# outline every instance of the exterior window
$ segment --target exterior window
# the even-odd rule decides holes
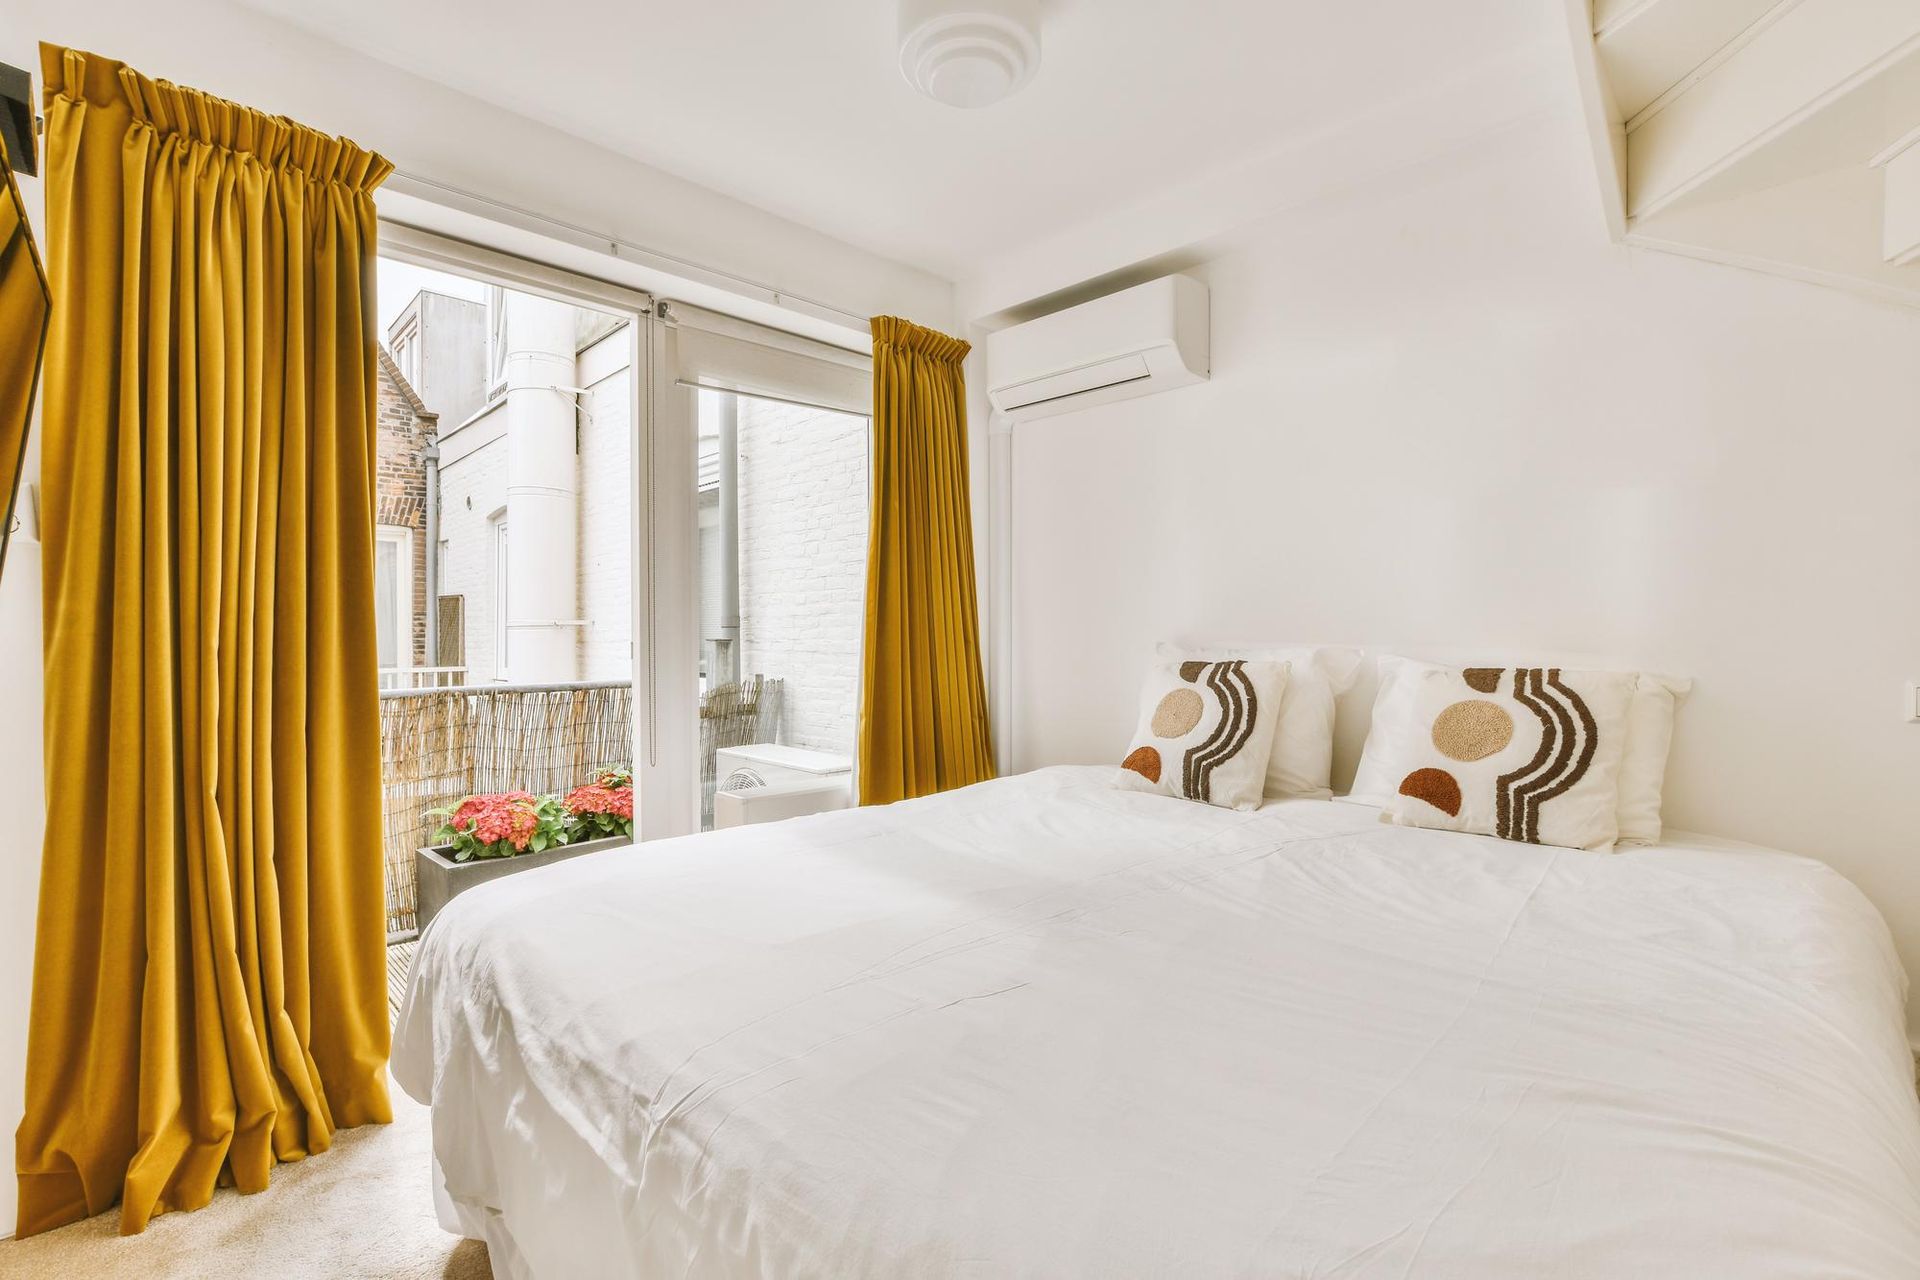
[[[379,526],[376,532],[374,571],[375,583],[375,623],[379,667],[384,671],[404,670],[412,665],[412,529],[400,526]]]
[[[416,388],[420,385],[420,343],[419,326],[417,319],[408,324],[405,329],[391,338],[391,353],[397,366],[408,383]]]
[[[506,319],[505,290],[500,287],[488,287],[486,294],[486,305],[488,332],[488,372],[486,398],[490,401],[504,394],[507,380]]]

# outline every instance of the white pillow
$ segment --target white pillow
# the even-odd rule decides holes
[[[1619,774],[1618,843],[1628,845],[1658,844],[1662,833],[1663,785],[1678,705],[1691,689],[1691,679],[1641,672],[1638,678],[1626,732],[1626,749]]]
[[[1245,660],[1187,660],[1150,666],[1141,690],[1139,723],[1114,784],[1120,788],[1169,795],[1227,808],[1253,810],[1260,805],[1267,766],[1289,673],[1288,664]]]
[[[1163,641],[1155,652],[1160,661],[1239,659],[1288,663],[1289,673],[1264,784],[1265,798],[1330,798],[1331,773],[1337,697],[1352,687],[1363,658],[1359,649],[1334,646],[1181,645]]]
[[[1663,782],[1678,703],[1691,688],[1691,680],[1653,673],[1638,673],[1631,703],[1618,777],[1617,821],[1619,844],[1652,844],[1660,839]],[[1348,800],[1384,808],[1393,802],[1402,775],[1394,775],[1390,746],[1415,716],[1414,700],[1420,672],[1451,669],[1439,665],[1392,655],[1378,657],[1379,683],[1367,738]]]

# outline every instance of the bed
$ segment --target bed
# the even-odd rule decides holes
[[[1702,838],[1605,856],[1380,824],[1376,810],[1337,801],[1282,801],[1248,814],[1111,789],[1112,769],[1051,768],[936,797],[592,855],[483,886],[455,900],[422,939],[396,1035],[392,1070],[406,1092],[430,1106],[443,1221],[488,1243],[497,1274],[518,1277],[887,1277],[1228,1276],[1520,1278],[1911,1277],[1920,1273],[1920,1113],[1902,1021],[1906,982],[1882,919],[1848,881],[1815,860]]]

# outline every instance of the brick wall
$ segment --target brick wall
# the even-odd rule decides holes
[[[852,754],[854,749],[868,530],[869,434],[865,418],[742,397],[739,410],[739,540],[742,671],[785,679],[783,740],[792,745]]]
[[[424,451],[432,440],[437,418],[421,405],[384,351],[380,352],[376,422],[377,442],[375,477],[376,524],[412,529],[411,653],[413,665],[431,665],[426,650],[426,567],[428,550],[425,539],[426,501]]]

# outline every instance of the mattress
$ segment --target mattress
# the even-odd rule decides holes
[[[1244,814],[1110,788],[1111,769],[1052,768],[927,799],[637,846],[505,878],[456,898],[423,937],[395,1039],[394,1078],[431,1112],[445,1220],[488,1242],[498,1274],[522,1277],[831,1277],[1284,1276],[1564,1280],[1630,1277],[1910,1277],[1920,1274],[1920,1111],[1902,1022],[1906,982],[1882,919],[1850,882],[1815,860],[1700,838],[1605,856],[1385,825],[1365,806],[1298,800]]]

